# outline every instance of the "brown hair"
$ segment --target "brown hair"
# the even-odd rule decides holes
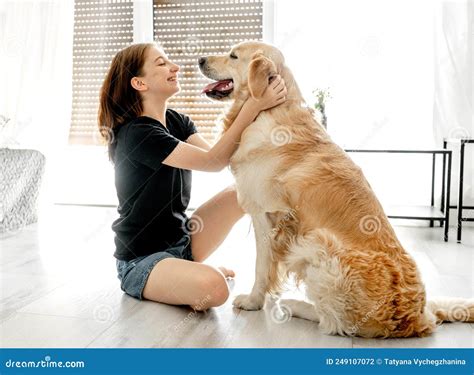
[[[157,47],[156,43],[140,43],[134,44],[118,52],[113,59],[100,91],[100,101],[98,113],[98,122],[99,132],[108,145],[108,153],[110,161],[114,162],[116,145],[116,135],[121,126],[141,115],[143,110],[142,99],[138,91],[131,86],[131,78],[143,75],[143,66],[145,62],[146,54],[147,50],[151,47]]]

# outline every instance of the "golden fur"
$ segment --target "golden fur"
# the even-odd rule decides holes
[[[227,56],[210,56],[202,73],[213,79],[233,78],[235,88],[230,98],[233,102],[224,119],[224,131],[230,127],[245,101],[250,95],[258,99],[268,85],[269,77],[279,74],[284,78],[288,92],[288,100],[283,104],[264,112],[243,132],[240,145],[231,161],[231,168],[235,177],[240,204],[253,218],[257,240],[257,265],[256,282],[251,294],[237,297],[234,303],[237,307],[252,310],[262,308],[265,292],[279,293],[288,275],[293,274],[297,281],[305,285],[308,299],[313,303],[304,305],[309,309],[303,311],[296,302],[287,301],[294,308],[293,315],[318,321],[325,332],[366,337],[400,337],[425,336],[433,332],[439,322],[449,320],[474,321],[474,303],[468,300],[454,299],[427,303],[423,284],[416,264],[400,243],[381,206],[360,168],[333,142],[307,106],[290,71],[285,65],[282,54],[274,47],[258,42],[245,42],[234,47],[232,52],[239,57],[235,61]],[[287,142],[276,139],[277,132],[286,137]]]

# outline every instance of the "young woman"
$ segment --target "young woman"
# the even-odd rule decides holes
[[[177,305],[189,305],[198,311],[223,304],[229,295],[226,277],[234,277],[234,272],[223,267],[215,268],[202,263],[222,242],[233,226],[244,214],[237,202],[235,189],[225,189],[198,208],[190,219],[184,214],[189,202],[191,187],[191,170],[217,172],[227,166],[244,129],[253,122],[259,112],[286,101],[286,90],[283,80],[279,77],[270,84],[261,100],[248,99],[232,126],[212,148],[200,135],[190,118],[167,107],[167,100],[180,91],[178,76],[179,69],[155,43],[130,45],[114,57],[101,90],[98,122],[101,133],[108,141],[110,158],[115,167],[115,182],[119,203],[118,212],[120,216],[112,225],[115,235],[117,268],[122,290],[133,297]],[[199,226],[199,230],[193,230],[193,226]]]

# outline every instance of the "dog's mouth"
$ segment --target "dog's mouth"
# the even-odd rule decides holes
[[[211,98],[216,99],[221,99],[229,96],[232,92],[234,88],[234,83],[232,79],[224,79],[211,83],[204,87],[202,93]]]

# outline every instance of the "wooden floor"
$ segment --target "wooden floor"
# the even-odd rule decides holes
[[[249,291],[252,284],[255,253],[254,241],[248,218],[239,222],[221,247],[209,260],[209,264],[232,267],[238,276],[229,283],[233,294],[226,304],[205,313],[194,313],[190,308],[170,306],[146,301],[140,302],[122,293],[116,276],[111,225],[116,216],[114,208],[53,206],[38,224],[31,225],[19,233],[13,233],[0,239],[1,306],[0,311],[0,338],[2,347],[289,347],[474,347],[474,325],[465,323],[444,324],[430,338],[397,340],[372,340],[323,335],[315,323],[295,318],[287,320],[269,299],[263,311],[247,312],[232,308],[232,298],[237,294]],[[473,297],[474,243],[474,228],[466,228],[463,233],[463,244],[456,244],[454,229],[450,232],[451,238],[449,243],[442,242],[442,228],[395,226],[396,230],[402,242],[419,264],[429,296],[448,296]],[[299,295],[298,291],[289,290],[288,295]]]

